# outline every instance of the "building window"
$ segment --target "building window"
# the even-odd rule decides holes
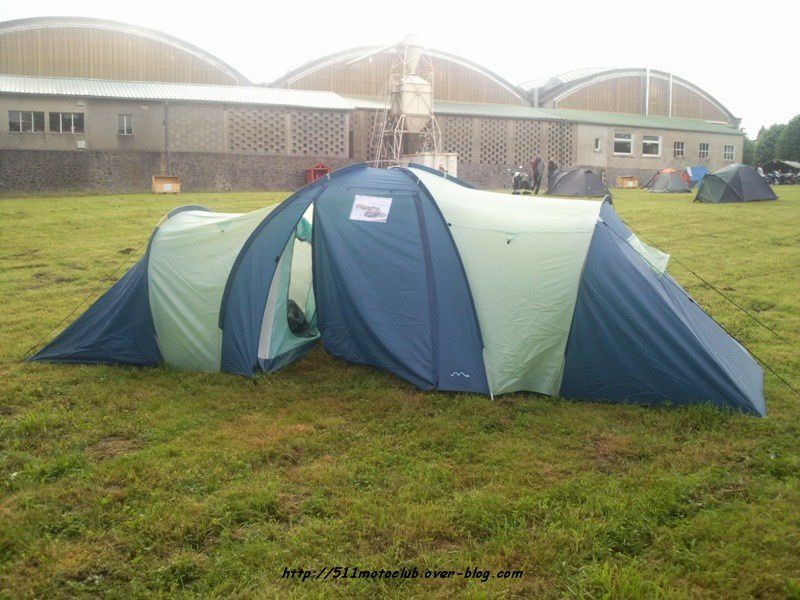
[[[9,121],[9,131],[18,133],[35,132],[44,132],[44,112],[18,111],[8,111]]]
[[[684,142],[680,141],[675,141],[673,147],[673,154],[675,158],[683,158],[685,155],[685,147]]]
[[[622,133],[614,133],[614,142],[613,146],[614,154],[628,155],[632,155],[632,134]]]
[[[710,143],[699,143],[699,159],[708,159],[710,155]]]
[[[84,113],[63,113],[51,112],[49,115],[49,124],[50,132],[55,133],[84,133]]]
[[[735,158],[735,146],[731,145],[725,145],[723,153],[723,159],[727,161],[733,161]]]
[[[133,135],[132,124],[132,114],[118,114],[118,135]]]
[[[601,138],[597,137],[598,138],[594,138],[594,152],[599,154],[602,150],[601,142]]]
[[[660,149],[661,147],[661,136],[645,135],[642,138],[642,156],[649,157],[659,157],[661,153]]]

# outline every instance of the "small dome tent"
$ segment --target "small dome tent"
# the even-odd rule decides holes
[[[707,402],[761,416],[765,411],[761,369],[748,353],[701,310],[666,272],[668,256],[641,242],[619,219],[607,201],[524,198],[478,190],[423,166],[382,170],[354,164],[312,183],[276,207],[244,215],[218,215],[191,207],[172,214],[154,232],[144,258],[74,323],[36,355],[33,360],[171,365],[177,367],[244,374],[274,370],[300,357],[318,338],[333,357],[384,369],[420,388],[491,394],[525,391],[575,398],[651,404]],[[308,323],[299,336],[291,319],[300,307]]]
[[[690,182],[688,174],[671,168],[667,168],[659,171],[651,177],[651,178],[643,187],[651,192],[660,193],[687,193],[691,191]]]
[[[560,172],[555,175],[552,182],[548,182],[548,186],[546,194],[549,196],[572,197],[593,197],[602,198],[606,196],[610,196],[610,192],[600,176],[589,169],[576,169],[572,170]]]
[[[728,202],[745,202],[777,199],[769,184],[751,167],[739,163],[730,165],[711,174],[706,174],[701,181],[694,201],[717,203]]]

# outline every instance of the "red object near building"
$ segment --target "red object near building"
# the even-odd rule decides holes
[[[309,169],[305,170],[306,176],[306,183],[310,183],[330,173],[331,173],[332,169],[321,163],[318,164]]]

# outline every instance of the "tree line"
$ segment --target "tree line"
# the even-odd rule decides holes
[[[755,140],[745,138],[744,149],[744,163],[755,167],[776,159],[790,160],[800,162],[800,115],[796,115],[788,123],[772,125],[768,128],[762,126]]]

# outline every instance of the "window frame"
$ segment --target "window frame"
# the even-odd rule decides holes
[[[601,153],[602,151],[602,138],[600,137],[595,137],[594,140],[593,152],[596,153]]]
[[[49,113],[49,121],[48,125],[50,133],[63,134],[71,134],[73,135],[85,133],[85,113],[81,112],[74,112],[70,111],[66,112],[55,111]],[[81,115],[81,127],[80,131],[76,131],[75,123],[76,119],[76,115]],[[53,115],[58,115],[58,129],[54,130],[52,126],[53,124]],[[64,117],[69,115],[69,130],[64,130]]]
[[[614,156],[633,156],[634,138],[634,133],[616,132],[614,133],[613,144],[612,148]],[[624,142],[629,144],[629,152],[618,152],[616,146],[618,142]]]
[[[45,111],[8,110],[8,127],[9,133],[45,133]],[[11,129],[12,116],[11,118],[12,113],[16,113],[18,116],[19,129]],[[28,115],[30,120],[30,129],[25,129],[25,120],[24,115]],[[41,115],[41,129],[36,128],[36,115]]]
[[[725,144],[723,147],[723,160],[726,161],[731,162],[735,161],[735,145],[731,144]],[[728,153],[728,149],[730,149],[730,153]]]
[[[117,134],[119,136],[133,136],[133,114],[129,113],[118,113]]]
[[[660,158],[662,150],[662,136],[656,135],[646,134],[648,135],[642,135],[642,147],[641,156],[644,158]],[[645,144],[653,144],[657,145],[657,153],[654,154],[650,153],[645,153]]]
[[[700,142],[698,148],[698,159],[703,160],[707,160],[710,158],[711,150],[711,144],[707,142]]]
[[[685,142],[681,141],[673,141],[673,158],[685,158]]]

